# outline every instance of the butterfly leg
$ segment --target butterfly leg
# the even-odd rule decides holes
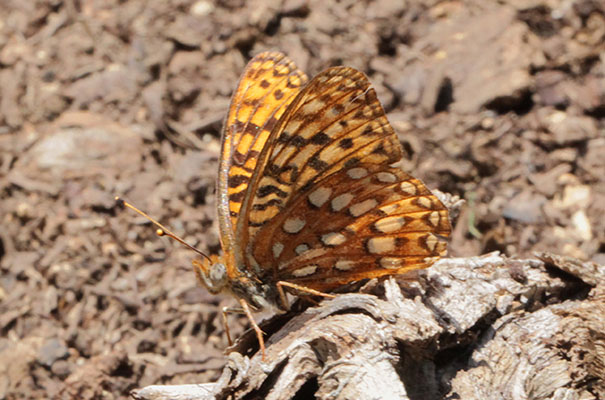
[[[227,314],[230,313],[244,314],[248,318],[250,322],[252,327],[256,334],[261,352],[263,361],[266,361],[265,352],[265,348],[263,336],[263,332],[257,324],[250,310],[248,303],[245,300],[241,299],[239,301],[242,307],[225,307],[222,309],[223,321],[224,326],[226,335],[228,340],[229,346],[232,346],[233,344],[230,333],[227,320]]]
[[[252,327],[256,333],[260,348],[262,356],[262,360],[266,362],[265,352],[265,348],[263,336],[263,332],[257,324],[251,312],[247,302],[243,299],[240,299],[239,301],[245,314],[248,318],[250,322]]]
[[[240,307],[223,307],[222,312],[223,320],[223,324],[227,338],[229,347],[233,345],[233,342],[231,336],[227,318],[227,314],[245,314],[244,310]]]
[[[281,301],[284,309],[288,309],[289,307],[285,293],[284,287],[290,288],[302,293],[329,298],[335,298],[336,296],[315,290],[307,287],[284,281],[280,281],[276,284]]]

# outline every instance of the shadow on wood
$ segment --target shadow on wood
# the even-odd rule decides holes
[[[372,282],[361,289],[365,293],[344,294],[306,310],[284,322],[284,315],[261,326],[267,333],[267,362],[263,364],[259,353],[249,357],[233,351],[219,381],[202,385],[151,386],[131,392],[134,399],[367,399],[371,398],[392,399],[590,399],[605,398],[605,267],[547,254],[536,254],[537,259],[513,260],[494,253],[480,257],[443,259],[422,273],[420,281],[402,283],[391,277],[382,283]],[[255,342],[250,332],[240,343],[240,352]]]

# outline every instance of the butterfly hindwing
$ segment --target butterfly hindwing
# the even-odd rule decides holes
[[[389,165],[401,159],[401,146],[366,76],[352,68],[336,67],[320,73],[296,96],[270,135],[261,154],[242,207],[247,217],[238,221],[237,234],[246,244],[244,251],[248,268],[262,279],[287,281],[320,290],[327,290],[352,281],[375,276],[388,275],[425,267],[446,249],[441,237],[449,235],[450,229],[446,208],[420,181]]]
[[[385,275],[398,274],[428,266],[445,252],[446,244],[444,238],[451,232],[446,208],[421,182],[398,169],[376,164],[360,164],[334,173],[315,183],[312,188],[296,193],[289,206],[260,230],[253,245],[253,255],[256,260],[271,260],[266,264],[274,266],[273,279],[291,282],[313,289],[327,291],[352,281]]]
[[[402,151],[398,140],[370,83],[364,74],[354,69],[345,67],[333,67],[319,74],[303,89],[290,105],[281,121],[271,134],[266,149],[261,156],[262,160],[257,180],[253,181],[246,206],[249,217],[238,229],[238,233],[253,238],[259,228],[286,207],[292,194],[309,186],[322,177],[359,163],[378,164],[390,164],[401,159]]]

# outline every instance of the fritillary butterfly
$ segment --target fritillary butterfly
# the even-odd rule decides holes
[[[273,52],[258,54],[249,62],[234,93],[223,130],[218,185],[218,213],[223,257],[193,261],[199,279],[213,294],[227,289],[237,296],[257,332],[263,353],[264,347],[260,330],[252,320],[248,306],[259,309],[271,306],[288,309],[284,289],[321,294],[353,281],[396,274],[427,267],[446,251],[445,239],[451,230],[446,207],[418,180],[390,165],[402,158],[402,148],[367,77],[353,68],[336,67],[325,70],[308,82],[306,75],[284,54]]]

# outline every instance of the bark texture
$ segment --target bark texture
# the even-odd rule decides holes
[[[479,257],[442,260],[421,274],[421,279],[411,282],[391,278],[381,283],[370,282],[359,293],[343,294],[294,316],[278,316],[260,325],[267,334],[267,363],[262,361],[259,353],[249,357],[238,353],[255,346],[253,333],[244,336],[232,353],[220,379],[213,384],[176,386],[151,386],[131,392],[134,399],[289,399],[293,398],[344,399],[605,399],[605,267],[547,254],[537,254],[535,259],[509,259],[494,253]]]

